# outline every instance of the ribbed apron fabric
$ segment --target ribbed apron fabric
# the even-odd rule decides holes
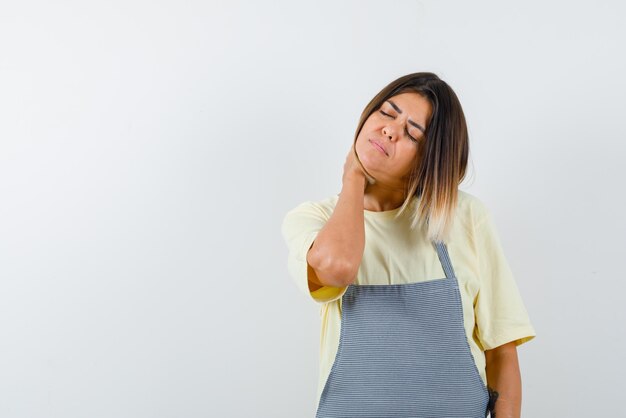
[[[483,418],[488,414],[489,393],[481,378],[471,353],[464,326],[462,304],[459,286],[444,242],[433,242],[445,273],[446,278],[403,284],[377,285],[349,285],[342,298],[341,326],[338,350],[320,398],[315,418],[375,418],[408,417]]]

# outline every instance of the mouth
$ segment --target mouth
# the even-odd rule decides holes
[[[383,153],[388,156],[388,154],[383,146],[379,141],[371,139],[369,139],[370,143],[376,148]]]

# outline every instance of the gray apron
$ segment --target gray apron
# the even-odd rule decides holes
[[[447,278],[403,284],[377,285],[349,285],[342,298],[341,328],[337,354],[321,395],[315,418],[403,417],[485,418],[488,413],[489,393],[481,378],[471,353],[464,326],[462,305],[458,282],[451,264],[445,242],[433,242]]]

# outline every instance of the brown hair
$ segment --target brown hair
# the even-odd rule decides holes
[[[413,196],[420,198],[417,206],[414,210],[411,227],[426,227],[428,239],[435,241],[447,241],[454,217],[458,198],[458,186],[465,176],[469,150],[467,125],[461,104],[452,88],[432,72],[419,72],[400,77],[386,86],[371,100],[362,113],[356,130],[355,141],[368,117],[380,108],[384,101],[399,93],[416,92],[429,101],[432,107],[432,114],[426,125],[424,151],[420,160],[416,159],[411,169],[405,191],[405,198],[397,217],[408,208]],[[368,174],[357,155],[354,146],[356,157],[364,171]]]

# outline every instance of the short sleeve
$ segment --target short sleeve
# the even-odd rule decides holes
[[[518,346],[533,339],[536,335],[534,328],[531,323],[512,272],[505,257],[497,231],[491,213],[483,207],[483,215],[476,227],[476,247],[478,256],[480,288],[475,303],[475,309],[477,332],[479,340],[485,351],[513,341]]]
[[[281,232],[288,248],[288,258],[287,265],[289,274],[300,290],[314,301],[320,303],[330,302],[340,298],[345,292],[348,287],[340,287],[324,286],[311,292],[308,285],[308,264],[306,260],[306,256],[318,233],[323,227],[330,216],[328,212],[315,203],[307,201],[288,211],[282,220]]]

